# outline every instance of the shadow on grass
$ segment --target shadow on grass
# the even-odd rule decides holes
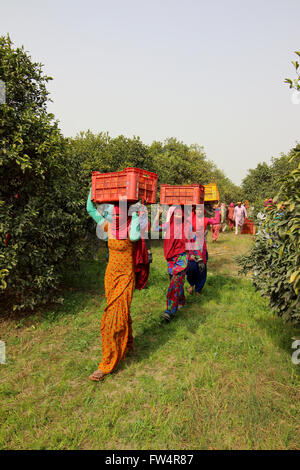
[[[221,275],[209,276],[200,298],[192,297],[188,298],[187,303],[184,309],[178,311],[174,320],[169,323],[151,316],[147,322],[143,321],[142,325],[138,325],[143,330],[134,335],[134,349],[125,360],[120,363],[115,371],[117,373],[123,370],[130,363],[143,361],[170,340],[178,328],[184,324],[187,330],[194,334],[200,324],[205,324],[209,312],[205,312],[203,304],[212,300],[217,303],[221,298],[221,289],[230,289],[234,290],[240,286],[240,281],[233,278],[225,277]],[[212,315],[210,310],[209,315]],[[198,306],[197,310],[194,308]],[[160,271],[159,275],[162,275]]]
[[[178,328],[184,324],[189,331],[193,332],[202,324],[206,322],[207,314],[203,305],[210,302],[220,303],[224,302],[223,292],[231,290],[234,297],[245,283],[245,278],[235,278],[220,274],[209,274],[207,281],[200,298],[187,296],[187,304],[183,311],[179,311],[175,320],[168,324],[161,319],[158,313],[151,313],[151,307],[149,314],[134,322],[135,342],[135,350],[117,367],[116,372],[120,371],[129,363],[143,361],[172,338]],[[105,247],[101,247],[98,253],[99,260],[91,260],[81,263],[77,270],[66,270],[64,277],[64,284],[62,293],[64,297],[64,304],[58,307],[57,306],[42,313],[42,318],[47,321],[54,322],[63,316],[70,315],[77,315],[90,303],[94,296],[104,296],[104,277],[106,268]],[[149,293],[145,298],[133,299],[133,306],[140,315],[143,310],[142,304],[153,303],[156,312],[158,308],[157,304],[161,302],[161,312],[164,312],[168,282],[167,269],[161,269],[162,258],[160,262],[151,266],[149,288],[145,292]],[[258,324],[272,337],[275,344],[291,355],[292,337],[300,334],[299,329],[290,325],[284,324],[280,318],[267,317],[257,319]],[[152,240],[152,247],[156,252],[155,256],[162,256],[163,240]],[[221,258],[218,262],[218,266],[226,263],[226,259]],[[143,291],[136,295],[143,296]]]
[[[300,338],[300,325],[294,325],[289,323],[285,323],[281,318],[275,316],[276,314],[274,313],[274,317],[269,317],[256,319],[256,321],[260,327],[264,329],[272,340],[273,344],[281,349],[291,358],[292,354],[294,351],[291,347],[295,337]],[[298,365],[295,369],[296,373],[300,376],[300,368]]]
[[[88,304],[91,300],[91,295],[100,296],[104,296],[104,278],[106,267],[105,253],[101,250],[98,260],[87,260],[80,263],[77,269],[70,270],[66,270],[63,275],[64,282],[61,288],[61,295],[64,300],[62,305],[47,308],[42,312],[41,317],[47,321],[54,322],[60,318],[67,315],[75,315],[80,313]]]

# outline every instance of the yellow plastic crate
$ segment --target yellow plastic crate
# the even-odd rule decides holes
[[[215,183],[211,183],[207,185],[204,185],[205,190],[204,201],[206,202],[219,201],[220,199],[219,191],[217,186]]]

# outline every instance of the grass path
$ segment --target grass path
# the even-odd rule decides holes
[[[185,307],[171,324],[161,324],[160,314],[165,307],[165,294],[168,283],[161,242],[153,242],[153,261],[149,289],[135,293],[132,305],[132,315],[134,323],[135,349],[103,383],[95,384],[88,381],[88,375],[96,368],[100,358],[100,319],[105,303],[103,284],[105,265],[103,250],[99,261],[83,265],[79,273],[67,275],[64,305],[57,309],[41,312],[21,320],[6,320],[0,324],[0,339],[6,342],[7,364],[0,367],[0,448],[9,449],[300,449],[300,414],[299,410],[300,367],[291,363],[291,338],[299,334],[299,329],[284,324],[269,311],[266,300],[255,293],[249,280],[239,277],[234,256],[245,251],[251,242],[251,237],[222,234],[214,246],[209,242],[209,277],[200,299],[189,296]]]

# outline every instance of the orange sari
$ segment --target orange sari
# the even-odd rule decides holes
[[[112,372],[115,367],[124,357],[127,351],[133,347],[132,322],[130,315],[130,307],[135,286],[135,279],[133,259],[133,243],[129,239],[123,240],[119,240],[108,238],[109,256],[109,260],[105,275],[105,293],[107,304],[101,322],[102,348],[102,361],[99,365],[99,369],[105,374]]]

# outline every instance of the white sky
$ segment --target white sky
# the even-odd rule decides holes
[[[188,144],[197,143],[204,146],[208,158],[214,161],[235,183],[240,183],[249,168],[289,150],[300,138],[300,106],[292,103],[290,89],[283,82],[286,77],[296,77],[290,60],[296,60],[295,50],[300,50],[300,0],[294,0],[136,0],[88,0],[80,2],[76,0],[11,0],[7,2],[1,0],[0,19],[1,34],[9,33],[16,46],[24,45],[34,60],[45,64],[45,72],[54,78],[49,87],[53,101],[49,108],[60,122],[61,129],[66,136],[74,136],[78,131],[90,129],[94,132],[107,131],[113,136],[123,134],[129,137],[137,134],[146,143],[171,137],[176,137]]]

